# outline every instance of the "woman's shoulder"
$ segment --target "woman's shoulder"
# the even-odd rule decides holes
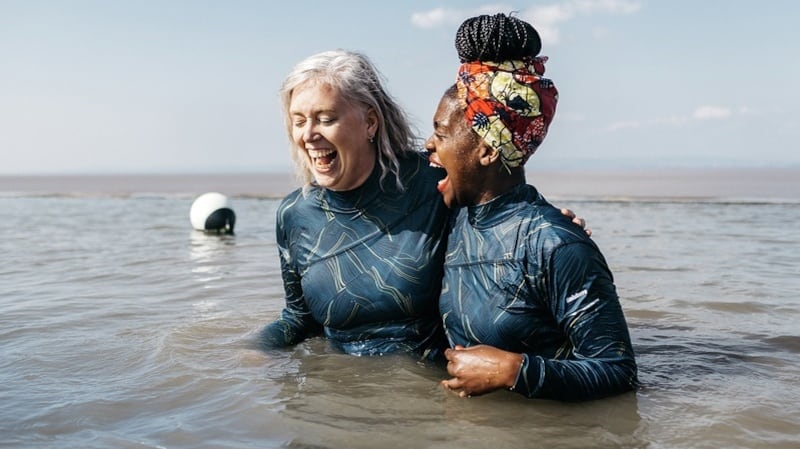
[[[548,202],[541,194],[531,187],[533,194],[529,197],[530,201],[527,207],[521,211],[529,217],[528,224],[528,231],[538,236],[537,240],[549,242],[549,245],[553,245],[557,246],[563,244],[591,240],[586,234],[584,229],[570,220],[572,219],[562,214],[560,209]]]
[[[312,207],[315,203],[314,198],[317,198],[318,187],[310,186],[305,186],[295,190],[286,195],[280,202],[278,208],[278,214],[283,215],[296,212],[302,213],[305,208]]]

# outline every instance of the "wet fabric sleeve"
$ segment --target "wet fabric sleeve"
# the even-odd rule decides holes
[[[574,242],[555,249],[549,261],[545,261],[547,284],[545,295],[554,318],[567,339],[565,344],[554,358],[550,359],[534,354],[524,354],[524,360],[513,390],[527,396],[563,400],[582,400],[609,396],[631,390],[636,385],[636,365],[626,322],[616,293],[611,274],[600,252],[592,245],[582,242]]]
[[[293,345],[307,338],[322,333],[322,327],[312,316],[306,303],[301,284],[301,276],[293,265],[285,245],[286,241],[285,234],[281,231],[282,227],[279,222],[276,239],[279,248],[281,271],[285,293],[286,304],[279,318],[265,327],[260,334],[260,344],[266,348],[275,348]]]

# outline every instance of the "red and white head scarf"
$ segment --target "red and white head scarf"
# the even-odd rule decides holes
[[[460,66],[457,81],[460,97],[466,101],[465,115],[471,126],[486,143],[500,152],[503,164],[509,169],[523,165],[543,141],[554,116],[558,97],[558,93],[553,82],[543,77],[544,67],[547,57],[534,57],[525,59],[499,62],[486,61],[465,63]]]

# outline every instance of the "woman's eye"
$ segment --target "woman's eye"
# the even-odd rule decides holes
[[[334,122],[335,120],[334,118],[330,117],[320,117],[319,120],[320,123],[325,124],[329,124]]]

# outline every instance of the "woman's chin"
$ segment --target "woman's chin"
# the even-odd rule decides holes
[[[320,173],[316,171],[312,170],[312,175],[315,182],[318,186],[326,188],[330,188],[335,186],[335,178],[324,173]]]
[[[337,173],[334,167],[330,165],[326,166],[317,166],[311,165],[309,168],[316,184],[322,187],[329,188],[334,187],[338,179],[336,175]]]
[[[453,208],[457,207],[454,196],[452,190],[449,177],[446,177],[437,182],[437,189],[441,195],[444,203],[449,208]]]

